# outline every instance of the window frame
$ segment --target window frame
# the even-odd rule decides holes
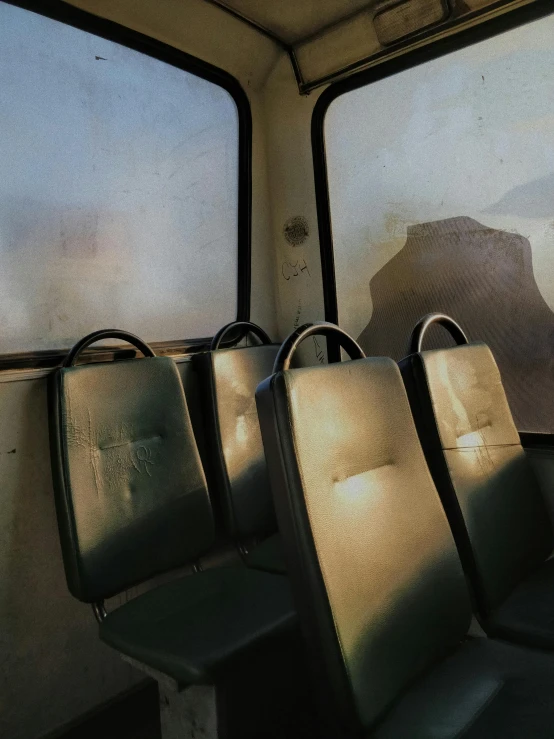
[[[249,100],[239,81],[227,71],[167,44],[114,22],[94,15],[60,0],[0,0],[0,2],[20,8],[68,25],[154,58],[219,86],[230,94],[236,105],[238,117],[238,170],[237,284],[236,321],[250,321],[251,284],[252,156],[252,118]],[[59,366],[70,348],[60,350],[47,350],[0,354],[0,370],[44,368]],[[161,342],[149,342],[157,354],[185,354],[202,351],[208,348],[212,337],[178,339]],[[122,351],[117,347],[90,348],[86,353],[103,360],[133,356],[135,351],[126,346]]]
[[[551,0],[536,0],[529,4],[509,11],[489,20],[423,46],[334,83],[325,89],[316,102],[312,115],[311,128],[312,153],[322,276],[325,320],[334,323],[338,323],[338,310],[331,215],[325,144],[325,116],[332,102],[342,95],[451,53],[501,34],[525,24],[554,14],[554,9]],[[340,349],[336,343],[328,340],[327,345],[329,362],[340,361]]]

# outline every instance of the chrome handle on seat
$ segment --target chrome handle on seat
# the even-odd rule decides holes
[[[233,321],[222,327],[214,336],[210,345],[210,351],[214,351],[218,349],[225,334],[227,334],[232,328],[242,328],[246,329],[241,337],[249,333],[253,333],[255,335],[261,340],[262,344],[272,344],[271,340],[268,334],[258,325],[248,321]]]
[[[121,339],[137,348],[143,353],[145,357],[154,357],[156,356],[152,348],[138,337],[126,331],[117,329],[102,329],[89,334],[77,342],[69,352],[62,365],[64,367],[70,367],[74,365],[78,357],[83,350],[92,344],[103,339],[112,338]]]
[[[408,350],[408,354],[417,353],[421,351],[424,337],[429,327],[436,323],[443,326],[447,330],[458,345],[469,344],[468,340],[464,332],[457,322],[445,314],[437,313],[432,313],[424,316],[418,321],[413,330],[410,339]]]
[[[278,352],[274,365],[273,373],[289,369],[291,360],[294,353],[302,341],[308,337],[314,335],[318,335],[333,336],[338,343],[347,353],[351,359],[356,359],[365,358],[365,354],[357,342],[344,331],[334,324],[322,321],[322,322],[307,323],[295,330],[286,338]]]

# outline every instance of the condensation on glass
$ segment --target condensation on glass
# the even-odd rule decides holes
[[[398,360],[406,353],[410,331],[418,317],[430,311],[444,311],[458,320],[472,340],[483,340],[492,346],[519,430],[554,432],[554,126],[554,19],[553,15],[346,94],[333,102],[326,116],[325,130],[340,326],[357,337],[368,355],[389,355]],[[449,342],[439,327],[430,337],[429,348]]]
[[[24,10],[0,2],[0,130],[0,353],[64,348],[95,328],[117,327],[136,333],[149,342],[208,336],[236,315],[237,265],[238,121],[236,105],[230,95],[218,86],[172,66],[106,40]]]

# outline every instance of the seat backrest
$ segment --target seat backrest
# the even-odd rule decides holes
[[[402,690],[438,658],[457,645],[467,632],[470,620],[470,605],[464,577],[447,519],[425,463],[398,368],[391,359],[376,358],[278,372],[261,384],[256,394],[264,443],[277,514],[296,602],[313,658],[319,660],[318,671],[327,679],[330,700],[337,702],[341,717],[351,731],[366,730],[383,714]]]
[[[551,526],[538,484],[521,444],[508,404],[497,365],[489,348],[480,342],[445,349],[415,352],[400,362],[400,366],[422,444],[436,485],[444,504],[466,569],[472,580],[478,607],[485,616],[498,607],[519,581],[550,554],[553,545]]]
[[[267,534],[277,529],[255,401],[255,391],[258,384],[271,374],[279,346],[270,344],[210,351],[194,356],[194,362],[200,374],[205,404],[205,418],[210,445],[214,487],[218,491],[226,529],[231,536],[238,538]]]
[[[86,602],[102,600],[154,575],[185,563],[209,548],[214,538],[212,511],[179,375],[175,364],[171,358],[155,357],[64,367],[53,373],[49,389],[52,465],[58,520],[68,586],[73,595]]]

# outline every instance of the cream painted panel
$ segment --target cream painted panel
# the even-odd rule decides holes
[[[311,116],[320,91],[309,96],[299,96],[289,59],[283,55],[268,81],[265,96],[265,121],[267,133],[268,158],[273,247],[275,258],[275,273],[278,326],[278,337],[283,339],[295,328],[305,322],[324,319],[323,297],[311,143]],[[299,216],[306,220],[309,234],[303,243],[297,246],[290,245],[285,238],[284,227],[290,219]],[[311,339],[303,346],[302,357],[307,365],[323,360],[325,342],[320,340],[318,345]]]
[[[355,64],[361,59],[381,51],[382,47],[379,42],[374,28],[372,16],[368,13],[363,13],[329,30],[325,33],[297,46],[296,54],[305,81],[313,81],[335,73],[351,64]]]
[[[75,600],[67,591],[59,543],[50,471],[45,378],[4,383],[0,377],[0,477],[2,481],[0,513],[0,685],[0,735],[5,739],[37,739],[139,682],[144,677],[124,663],[117,654],[99,641],[96,622],[90,607]]]
[[[255,21],[289,43],[293,43],[319,32],[323,28],[336,24],[346,17],[376,4],[377,0],[301,0],[279,0],[279,2],[260,2],[260,0],[225,0],[227,5],[249,18]]]
[[[271,222],[271,208],[269,187],[272,174],[269,168],[267,154],[267,133],[262,94],[256,92],[250,97],[253,126],[252,206],[251,299],[251,320],[263,327],[273,340],[278,340],[278,317],[276,309],[276,284],[275,275],[276,256],[273,248]]]

